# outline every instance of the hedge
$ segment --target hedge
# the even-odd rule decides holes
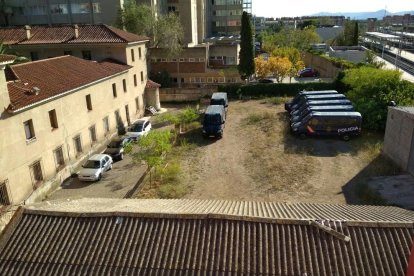
[[[308,91],[329,90],[337,89],[335,83],[318,83],[291,83],[289,84],[285,83],[263,84],[258,83],[252,84],[235,84],[219,86],[217,91],[223,92],[227,92],[229,98],[233,99],[250,98],[258,98],[280,96],[295,96],[299,92],[304,90]]]

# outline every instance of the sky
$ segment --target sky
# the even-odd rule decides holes
[[[320,12],[367,12],[376,11],[386,8],[390,12],[394,12],[414,10],[414,0],[340,0],[292,0],[288,1],[272,0],[252,0],[252,6],[253,14],[257,16],[272,17],[287,17],[309,15]]]

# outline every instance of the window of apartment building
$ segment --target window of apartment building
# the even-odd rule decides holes
[[[36,187],[43,181],[43,174],[42,172],[41,161],[39,160],[31,164],[29,167],[30,172],[33,186]]]
[[[39,59],[39,57],[38,52],[30,52],[30,56],[32,61],[40,60]]]
[[[117,94],[116,83],[113,83],[112,86],[113,97],[116,98],[117,96]]]
[[[74,146],[75,151],[76,155],[82,153],[83,151],[82,147],[81,138],[80,134],[78,135],[73,138]]]
[[[199,58],[199,62],[205,62],[205,58]]]
[[[135,60],[135,54],[134,49],[131,49],[131,59],[133,63]]]
[[[86,96],[86,104],[88,111],[91,111],[92,109],[91,95],[89,94],[87,95]]]
[[[195,58],[189,58],[189,62],[195,62]]]
[[[227,65],[235,65],[236,63],[236,58],[234,57],[227,57],[226,62]]]
[[[143,71],[140,72],[141,79],[141,83],[144,82],[144,78]]]
[[[110,130],[109,121],[109,117],[107,116],[103,118],[103,122],[104,134],[106,135],[108,134]]]
[[[63,146],[60,146],[53,150],[54,159],[55,159],[56,170],[58,171],[64,167],[65,163],[63,152]]]
[[[87,50],[83,50],[85,51],[82,51],[82,58],[86,60],[91,60],[91,51]]]
[[[139,59],[143,58],[142,57],[141,47],[138,47]]]
[[[134,84],[135,88],[137,85],[137,78],[136,74],[133,75]]]
[[[96,129],[95,125],[91,125],[93,126],[89,127],[89,131],[91,142],[92,144],[96,142],[97,142]]]
[[[136,109],[136,113],[138,113],[140,108],[139,105],[139,97],[136,97],[135,100]]]
[[[115,117],[116,125],[118,129],[119,130],[122,126],[123,128],[123,124],[122,119],[120,115],[119,109],[114,112]]]
[[[12,7],[12,14],[15,16],[28,15],[25,10],[24,7]]]
[[[0,206],[6,206],[11,204],[11,203],[8,192],[8,180],[3,180],[5,181],[0,182]]]
[[[123,90],[125,94],[127,92],[127,88],[126,79],[124,79],[122,80],[123,86]]]
[[[101,13],[101,3],[92,3],[93,11],[93,13]]]
[[[50,13],[53,14],[68,14],[68,5],[66,4],[50,4]]]
[[[72,55],[73,53],[73,52],[69,50],[65,50],[64,53],[64,55]]]
[[[126,118],[128,126],[131,125],[129,110],[129,105],[127,105],[129,104],[125,105],[125,110]]]
[[[81,14],[90,13],[90,3],[72,3],[71,6],[71,12],[74,14]]]
[[[32,15],[46,15],[47,13],[47,6],[45,5],[33,5],[29,7],[30,13]]]
[[[185,62],[187,60],[184,58],[180,58],[179,61],[181,62]]]
[[[176,7],[174,6],[168,6],[167,8],[168,12],[175,12],[176,11]]]
[[[50,122],[50,124],[52,129],[57,129],[58,127],[58,123],[57,118],[56,111],[55,109],[48,111]]]
[[[24,127],[26,138],[27,141],[35,139],[35,134],[33,125],[33,121],[31,119],[29,120],[28,120],[23,123],[24,125]]]

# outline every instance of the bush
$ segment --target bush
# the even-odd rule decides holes
[[[266,97],[289,96],[295,96],[299,92],[305,90],[314,91],[321,90],[330,90],[335,89],[335,84],[331,83],[293,83],[289,84],[285,83],[276,83],[272,84],[258,84],[238,85],[234,84],[230,85],[219,86],[219,91],[228,93],[228,97],[233,99],[248,98],[262,98]]]

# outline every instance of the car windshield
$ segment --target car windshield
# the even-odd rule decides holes
[[[210,124],[214,124],[216,125],[221,124],[221,119],[219,115],[205,115],[204,119],[204,123]]]
[[[222,99],[211,99],[210,104],[213,105],[224,105],[224,100]]]
[[[111,141],[108,146],[108,148],[120,148],[122,144],[122,140],[114,140],[116,141]]]
[[[84,165],[83,167],[86,168],[95,169],[100,168],[100,161],[98,160],[88,160]]]
[[[135,124],[130,127],[130,131],[135,132],[140,132],[144,129],[143,128],[144,123],[138,123],[136,124]]]

